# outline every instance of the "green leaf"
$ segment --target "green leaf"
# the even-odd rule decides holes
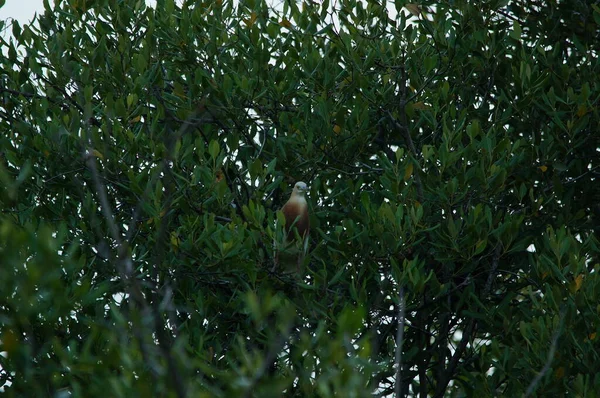
[[[220,146],[218,141],[214,140],[212,140],[209,145],[209,153],[212,159],[215,160],[219,154],[220,152]]]
[[[510,33],[510,36],[514,39],[520,41],[521,39],[522,34],[522,30],[520,25],[518,21],[514,20],[513,21],[513,29]]]
[[[257,159],[250,165],[249,169],[250,175],[253,179],[259,178],[257,177],[261,176],[263,170],[262,163],[259,159]]]
[[[478,241],[475,247],[475,250],[474,255],[478,255],[484,251],[486,247],[488,242],[487,239],[483,239]]]

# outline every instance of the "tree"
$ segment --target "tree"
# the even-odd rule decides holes
[[[600,287],[598,237],[600,223],[599,136],[600,7],[590,2],[459,1],[412,4],[401,2],[285,2],[278,8],[261,1],[158,1],[154,9],[139,1],[56,1],[29,26],[3,20],[2,29],[13,25],[1,59],[1,159],[0,384],[11,395],[74,396],[356,396],[379,395],[452,396],[585,395],[597,390],[600,318],[595,296]],[[311,243],[303,276],[273,271],[273,240],[283,234],[278,211],[299,179],[310,183]]]

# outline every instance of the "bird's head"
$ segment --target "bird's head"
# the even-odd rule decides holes
[[[295,183],[293,190],[293,195],[295,195],[304,196],[306,191],[308,191],[308,187],[307,184],[301,181]]]

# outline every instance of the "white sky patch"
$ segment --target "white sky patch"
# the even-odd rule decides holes
[[[6,0],[5,5],[0,10],[0,19],[2,20],[13,19],[18,21],[21,25],[30,22],[33,18],[36,12],[39,13],[43,12],[43,0]]]
[[[44,11],[43,0],[5,0],[5,5],[0,8],[0,20],[14,19],[21,25],[28,23],[33,19],[36,13],[41,13]],[[386,6],[389,18],[393,19],[397,19],[397,12],[393,1],[386,1]],[[273,0],[268,2],[277,10],[281,11],[283,7],[283,1]],[[0,34],[7,38],[11,31],[10,24],[8,24]],[[146,4],[152,7],[156,6],[156,0],[146,0]],[[184,0],[175,0],[175,3],[180,6],[183,4]],[[334,2],[330,7],[336,7],[336,2]],[[404,14],[409,15],[408,11],[404,9]]]

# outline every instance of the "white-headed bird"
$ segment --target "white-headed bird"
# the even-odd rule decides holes
[[[289,199],[284,205],[281,210],[285,219],[285,235],[283,245],[276,245],[275,264],[272,270],[281,262],[291,262],[296,258],[296,267],[298,273],[308,249],[310,225],[308,209],[308,204],[305,195],[308,189],[306,183],[300,181],[295,184],[291,195]]]

